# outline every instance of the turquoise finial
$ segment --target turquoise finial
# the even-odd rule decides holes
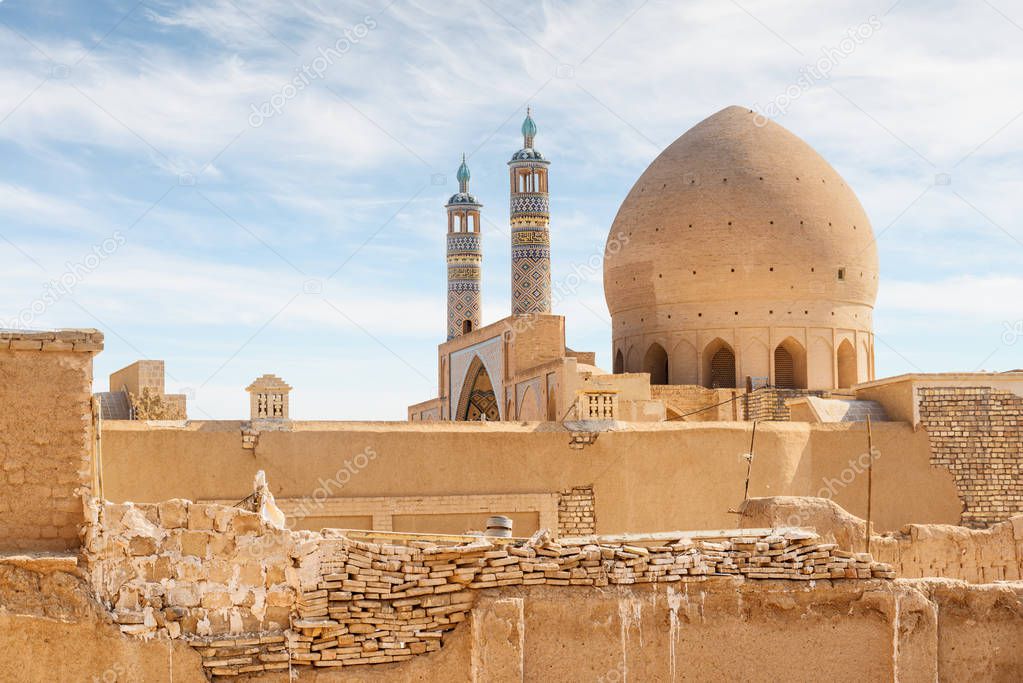
[[[537,132],[537,127],[531,116],[531,107],[527,107],[527,114],[521,128],[522,134],[526,142],[525,147],[532,147],[532,140],[535,136]]]
[[[462,192],[466,191],[468,182],[470,178],[470,173],[466,163],[465,153],[462,156],[462,161],[457,171],[456,178],[458,181]]]

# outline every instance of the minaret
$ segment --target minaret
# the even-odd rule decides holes
[[[481,266],[482,262],[480,212],[482,206],[468,190],[470,175],[463,153],[462,162],[457,171],[459,191],[450,198],[445,206],[448,218],[447,249],[448,290],[447,295],[447,340],[476,329],[481,326]]]
[[[510,201],[512,280],[512,314],[547,313],[551,312],[551,277],[549,223],[548,162],[532,145],[537,129],[529,108],[522,126],[523,148],[514,154],[509,162],[511,190]]]

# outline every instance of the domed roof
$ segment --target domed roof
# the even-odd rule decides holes
[[[703,311],[699,307],[742,310],[775,308],[755,302],[826,302],[827,307],[846,304],[873,306],[877,290],[877,252],[870,223],[856,196],[836,171],[806,143],[778,124],[735,105],[712,115],[679,137],[653,161],[632,188],[618,212],[608,237],[604,269],[605,294],[611,315],[676,306]],[[830,324],[838,326],[833,312],[827,313]],[[719,317],[703,315],[701,325]],[[687,316],[677,315],[672,320],[672,327]],[[645,315],[644,328],[650,325],[651,315]],[[743,324],[727,310],[728,319]]]
[[[446,205],[446,206],[457,205],[470,205],[482,207],[475,196],[467,192],[457,192],[450,197]]]
[[[544,157],[540,151],[532,148],[524,148],[512,155],[512,161],[530,160],[539,161],[545,161]]]

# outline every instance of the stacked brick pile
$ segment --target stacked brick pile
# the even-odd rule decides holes
[[[929,435],[932,451],[931,464],[948,468],[954,477],[957,489],[965,507],[961,520],[962,526],[983,528],[1023,512],[1023,399],[1009,392],[986,387],[920,387],[919,415]]]
[[[870,555],[844,552],[807,530],[791,529],[775,533],[771,530],[742,530],[743,536],[691,539],[680,536],[667,542],[610,545],[578,539],[556,544],[543,530],[527,541],[484,539],[465,545],[445,545],[430,541],[412,541],[405,545],[384,545],[344,537],[324,539],[320,544],[319,580],[306,586],[298,600],[288,644],[292,666],[341,667],[403,661],[440,648],[443,635],[468,617],[477,590],[513,586],[602,586],[662,582],[702,582],[715,575],[732,575],[740,579],[789,579],[794,580],[895,578],[890,566],[872,561]],[[256,664],[239,656],[232,665],[212,643],[203,643],[201,652],[213,652],[217,665],[210,672],[240,671]],[[252,657],[266,656],[251,643]]]

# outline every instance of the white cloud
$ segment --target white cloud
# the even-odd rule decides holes
[[[358,248],[358,255],[325,290],[326,296],[416,367],[430,367],[443,324],[443,204],[460,150],[470,152],[474,189],[487,205],[485,307],[488,321],[508,312],[505,161],[517,144],[522,105],[532,101],[540,128],[539,146],[553,162],[555,277],[564,279],[602,245],[618,204],[649,161],[688,127],[727,105],[765,103],[797,79],[800,69],[876,12],[882,27],[778,119],[814,146],[847,178],[879,231],[896,221],[879,240],[883,273],[877,319],[913,326],[928,316],[999,323],[1023,293],[1017,273],[1022,232],[1018,219],[1018,169],[1023,150],[1023,91],[1010,86],[1023,68],[1016,28],[982,3],[951,2],[935,7],[903,2],[885,16],[890,3],[831,2],[827,7],[748,0],[741,5],[718,1],[491,4],[503,17],[480,3],[333,3],[326,0],[150,2],[79,65],[75,64],[94,39],[69,29],[30,36],[51,58],[45,59],[19,41],[0,44],[0,117],[18,107],[0,126],[0,149],[14,154],[0,176],[0,231],[44,264],[51,278],[112,230],[126,228],[185,172],[197,176],[197,187],[245,227],[223,216],[191,188],[178,187],[135,228],[128,246],[76,287],[75,299],[130,340],[159,349],[167,338],[188,346],[178,370],[199,380],[212,361],[234,350],[311,278],[322,278]],[[319,373],[293,366],[317,401],[328,399],[335,386],[384,386],[367,407],[345,395],[333,405],[358,416],[400,416],[390,404],[427,397],[404,386],[411,370],[317,297],[303,294],[270,327],[273,345],[246,348],[240,364],[301,357],[317,333],[372,357],[376,375],[343,352],[310,360],[330,369]],[[371,13],[378,25],[257,129],[248,126],[252,108],[280,93],[299,71]],[[585,281],[558,309],[569,316],[570,345],[606,354],[608,342],[600,277]],[[38,296],[44,274],[0,241],[8,266],[0,291],[10,310]],[[899,339],[900,351],[944,349],[936,360],[967,354],[976,339]],[[217,376],[208,409],[222,418],[237,411],[230,383]],[[67,301],[46,313],[54,326],[91,320]],[[446,176],[444,185],[428,185],[392,222],[384,224],[435,172]],[[309,274],[298,274],[246,233],[253,232]],[[24,99],[59,64],[71,65],[65,78],[52,78]],[[937,173],[950,173],[951,186],[933,186]],[[109,358],[124,353],[111,335]]]

